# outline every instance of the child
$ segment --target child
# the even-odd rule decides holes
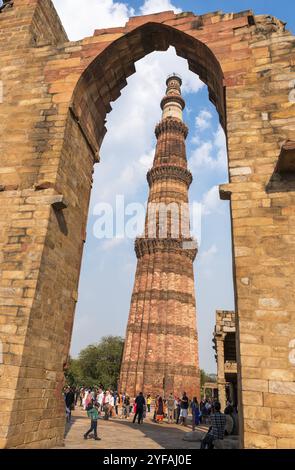
[[[148,393],[146,402],[147,406],[147,410],[149,414],[151,410],[151,401],[152,401],[150,393],[149,395]]]
[[[94,431],[94,439],[97,440],[101,440],[97,435],[97,423],[99,415],[97,407],[97,405],[94,406],[94,400],[92,400],[92,401],[87,407],[87,414],[88,416],[91,420],[91,426],[89,430],[84,434],[84,439],[87,439],[89,434],[93,431]]]

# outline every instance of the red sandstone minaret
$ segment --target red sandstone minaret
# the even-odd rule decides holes
[[[132,397],[140,391],[154,395],[159,394],[167,396],[171,392],[178,396],[185,390],[190,397],[200,396],[200,387],[193,264],[197,251],[196,244],[190,236],[189,227],[188,189],[193,179],[187,165],[185,142],[188,132],[187,126],[183,123],[182,114],[185,104],[181,94],[181,79],[175,74],[167,79],[167,92],[161,103],[163,112],[161,121],[156,127],[157,144],[153,167],[148,173],[147,177],[150,189],[144,236],[136,239],[135,249],[138,260],[132,297],[120,376],[120,391],[125,391]]]

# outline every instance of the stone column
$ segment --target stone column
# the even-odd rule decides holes
[[[226,405],[226,385],[224,369],[224,339],[225,338],[221,337],[216,341],[217,349],[217,361],[218,387],[218,391],[219,403],[220,401],[222,411],[223,411]]]

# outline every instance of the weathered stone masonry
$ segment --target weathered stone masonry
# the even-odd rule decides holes
[[[94,36],[69,43],[50,0],[14,0],[14,7],[3,10],[0,15],[0,79],[3,85],[3,99],[0,106],[0,338],[3,344],[4,362],[0,367],[0,447],[50,447],[62,442],[64,430],[64,411],[61,396],[63,367],[68,355],[92,179],[93,164],[99,160],[99,149],[104,136],[106,115],[111,109],[110,102],[118,98],[128,76],[135,72],[135,62],[154,50],[166,50],[171,44],[208,86],[210,98],[215,104],[227,134],[229,166],[229,184],[221,188],[221,198],[230,199],[231,208],[237,319],[237,349],[242,446],[268,448],[294,447],[295,416],[293,411],[295,403],[294,366],[290,346],[295,336],[294,286],[295,262],[294,147],[295,113],[292,88],[295,77],[295,39],[280,20],[265,16],[256,16],[250,11],[234,14],[211,13],[200,16],[189,13],[175,15],[171,12],[130,19],[125,27],[95,31]],[[279,157],[287,164],[277,165]]]

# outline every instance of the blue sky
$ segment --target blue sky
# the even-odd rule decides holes
[[[188,70],[186,61],[176,56],[174,49],[170,48],[167,52],[155,52],[136,63],[137,73],[128,79],[128,86],[123,90],[120,98],[112,105],[113,111],[108,115],[107,124],[108,131],[101,149],[101,163],[96,166],[89,215],[86,246],[84,252],[71,350],[73,356],[77,355],[81,348],[96,342],[103,336],[111,334],[124,336],[127,322],[136,265],[133,240],[98,240],[94,235],[94,225],[98,217],[93,213],[96,203],[108,202],[114,205],[116,194],[124,195],[126,202],[146,202],[148,190],[145,174],[151,165],[155,146],[154,127],[161,117],[160,101],[165,92],[165,80],[168,74],[176,71],[184,78],[183,93],[187,106],[183,116],[190,129],[187,145],[188,162],[194,178],[190,191],[190,200],[201,202],[203,206],[199,255],[194,265],[195,270],[200,358],[201,367],[215,373],[216,367],[212,345],[212,336],[215,320],[215,309],[234,309],[232,277],[231,243],[228,202],[219,201],[217,186],[228,181],[225,141],[214,106],[209,102],[207,88],[196,76]],[[75,40],[92,34],[95,28],[124,25],[129,15],[175,9],[179,11],[192,11],[199,14],[217,10],[240,12],[251,8],[257,13],[272,14],[287,22],[289,30],[295,30],[294,8],[290,1],[245,1],[133,0],[117,2],[113,0],[85,0],[84,4],[89,6],[80,10],[81,0],[55,0],[54,3],[62,19],[70,39]]]

